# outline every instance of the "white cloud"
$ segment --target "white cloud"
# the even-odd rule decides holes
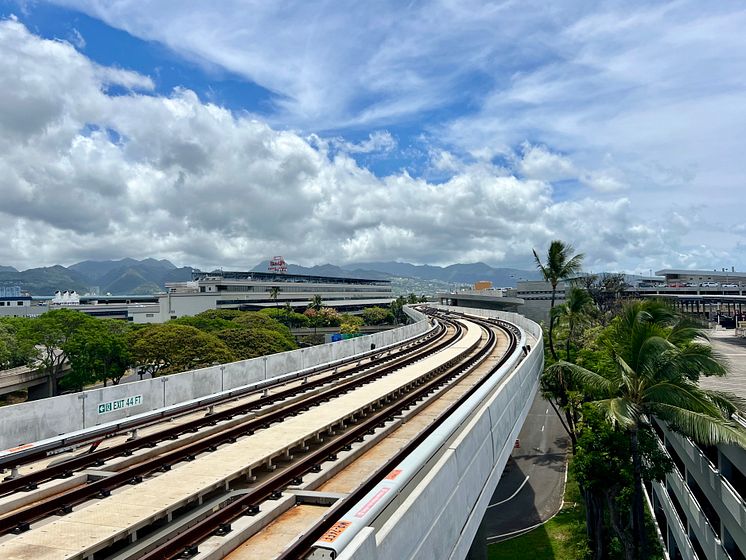
[[[340,150],[347,153],[356,154],[366,154],[376,152],[382,152],[384,153],[393,151],[397,146],[397,142],[390,132],[385,131],[377,131],[370,133],[367,139],[357,143],[346,141],[342,138],[338,138],[333,140],[335,146]]]
[[[2,197],[0,262],[20,267],[93,258],[133,256],[167,257],[180,264],[245,268],[274,253],[304,264],[384,259],[447,264],[480,259],[495,264],[530,264],[530,249],[544,247],[554,237],[570,240],[589,256],[590,266],[649,267],[669,259],[695,263],[721,256],[716,250],[682,251],[677,240],[687,226],[678,222],[672,237],[667,217],[641,220],[629,198],[579,198],[557,202],[553,187],[546,180],[515,176],[483,160],[468,165],[449,155],[453,176],[437,185],[404,173],[379,178],[342,151],[330,156],[327,141],[314,136],[308,139],[200,100],[193,91],[178,88],[167,97],[138,91],[151,88],[148,78],[124,69],[100,68],[66,42],[39,39],[15,20],[0,23],[0,102],[0,193]],[[547,150],[525,158],[537,173],[569,173],[569,163]],[[383,133],[361,144],[378,150],[390,145],[390,137]],[[108,95],[106,85],[115,82],[132,90],[123,95]]]
[[[525,176],[529,178],[550,181],[556,181],[573,178],[577,177],[578,173],[570,159],[564,156],[550,152],[545,146],[535,146],[525,142],[522,147],[522,155],[517,167],[520,172]]]

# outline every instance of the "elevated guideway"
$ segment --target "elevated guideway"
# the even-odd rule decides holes
[[[100,558],[104,559],[223,558],[465,558],[534,394],[543,360],[539,326],[519,316],[467,310],[441,309],[435,312],[442,334],[411,350],[409,355],[391,361],[390,351],[370,355],[365,364],[338,378],[331,374],[310,391],[301,390],[307,379],[295,378],[295,390],[271,403],[256,399],[251,412],[221,416],[192,435],[165,442],[153,437],[151,447],[138,448],[131,442],[118,442],[111,450],[131,449],[122,456],[107,452],[94,466],[67,456],[59,466],[38,467],[66,475],[60,480],[39,478],[39,486],[27,486],[21,494],[0,492],[0,558]]]

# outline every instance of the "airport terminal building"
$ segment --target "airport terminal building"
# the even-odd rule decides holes
[[[371,306],[388,306],[394,299],[390,282],[385,280],[320,276],[265,272],[214,271],[209,273],[193,272],[192,281],[166,284],[166,293],[158,295],[158,309],[129,309],[134,323],[159,323],[183,316],[191,316],[210,309],[235,309],[257,311],[265,308],[290,306],[297,310],[305,309],[314,296],[321,296],[324,306],[334,308],[341,312],[355,312]]]

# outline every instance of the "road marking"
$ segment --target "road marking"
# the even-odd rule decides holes
[[[509,497],[501,501],[494,504],[489,505],[486,509],[500,505],[510,500],[516,496],[527,482],[529,479],[530,475],[527,475],[523,482],[521,484],[513,494]]]
[[[548,408],[545,410],[545,414],[548,414],[549,412],[549,408]]]
[[[541,431],[543,432],[545,428],[545,425],[542,425]]]

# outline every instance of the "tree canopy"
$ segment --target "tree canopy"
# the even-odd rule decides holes
[[[128,338],[133,362],[143,371],[155,376],[173,373],[208,366],[216,362],[223,363],[235,360],[235,356],[222,340],[194,327],[170,323],[157,324],[133,331]]]

